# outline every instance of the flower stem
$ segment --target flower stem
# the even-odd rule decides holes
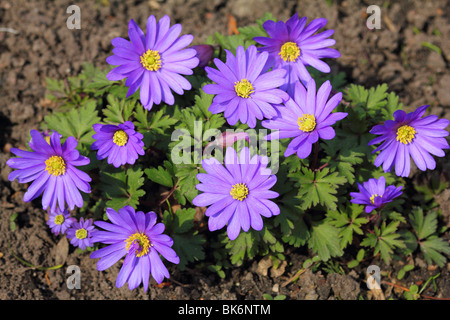
[[[314,172],[316,169],[316,167],[318,159],[319,146],[319,142],[317,141],[314,145],[314,155],[313,162],[311,168]]]

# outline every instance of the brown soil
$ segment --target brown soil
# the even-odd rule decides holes
[[[142,27],[151,13],[159,18],[166,14],[183,25],[183,32],[195,35],[195,44],[199,44],[215,31],[226,34],[229,16],[235,17],[238,27],[255,21],[269,10],[278,20],[287,20],[295,11],[309,20],[320,17],[328,18],[327,28],[335,29],[336,47],[343,57],[331,62],[333,72],[345,71],[349,82],[370,86],[384,82],[399,95],[403,104],[415,108],[424,104],[431,104],[433,114],[448,118],[450,113],[450,2],[444,0],[432,1],[311,1],[247,0],[161,0],[139,1],[96,1],[80,0],[75,3],[81,8],[81,30],[69,30],[66,26],[68,1],[6,0],[0,2],[0,28],[11,28],[0,32],[0,180],[0,300],[51,299],[198,299],[212,300],[263,299],[263,294],[286,295],[287,299],[366,299],[375,298],[364,283],[365,267],[371,263],[381,265],[384,281],[395,282],[397,272],[405,262],[399,261],[387,266],[378,261],[368,261],[366,266],[338,273],[327,273],[323,270],[304,272],[295,283],[286,281],[301,269],[302,262],[311,257],[305,249],[290,249],[285,254],[288,260],[283,273],[263,266],[264,260],[253,261],[239,268],[230,268],[225,279],[190,264],[184,273],[170,266],[171,278],[162,287],[153,282],[147,294],[142,288],[131,291],[125,286],[119,289],[113,286],[120,266],[114,266],[103,272],[98,272],[88,253],[81,253],[68,245],[66,238],[53,236],[45,222],[45,216],[38,202],[25,203],[22,198],[27,186],[7,179],[11,169],[4,164],[12,156],[9,151],[12,146],[24,149],[30,129],[36,129],[52,106],[45,98],[45,77],[62,79],[77,74],[85,61],[101,68],[108,67],[105,58],[111,54],[111,39],[118,36],[127,37],[128,20],[132,18]],[[424,294],[450,299],[449,272],[447,267],[441,269],[426,265],[419,254],[413,261],[417,267],[396,285],[406,287],[440,273],[436,281],[437,293],[431,284]],[[366,26],[366,7],[377,3],[382,9],[382,28],[370,31]],[[68,290],[66,284],[68,265],[78,265],[81,271],[81,289]],[[383,296],[398,299],[402,294],[403,290],[383,283]],[[448,189],[437,198],[449,223]],[[26,266],[17,257],[25,260],[36,266],[46,267],[64,263],[62,268],[55,270],[40,270]],[[446,180],[450,181],[448,157],[440,160]],[[425,40],[442,49],[442,55],[421,45]],[[11,228],[10,218],[16,213],[15,228]]]

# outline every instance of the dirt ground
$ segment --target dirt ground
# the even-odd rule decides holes
[[[210,300],[263,299],[263,294],[285,295],[287,299],[375,299],[365,284],[365,266],[340,273],[327,273],[322,270],[304,272],[295,283],[287,281],[301,268],[303,261],[311,257],[305,248],[285,252],[287,263],[283,272],[261,272],[264,261],[253,261],[239,268],[230,268],[225,279],[194,265],[188,265],[187,271],[179,272],[174,265],[170,267],[171,279],[159,287],[154,282],[147,293],[141,288],[131,291],[125,286],[117,290],[114,285],[119,269],[118,264],[103,272],[98,272],[88,253],[80,253],[67,243],[67,239],[51,235],[39,202],[24,203],[22,198],[27,186],[7,179],[11,169],[4,164],[12,155],[9,151],[12,146],[24,149],[30,129],[36,129],[50,109],[45,97],[45,77],[62,78],[79,73],[84,62],[90,62],[101,68],[108,67],[105,58],[111,54],[111,39],[118,36],[126,38],[128,21],[132,18],[143,28],[148,16],[154,14],[158,19],[167,13],[173,22],[182,23],[184,33],[192,33],[195,37],[194,44],[199,44],[216,31],[226,34],[230,15],[236,19],[238,27],[253,22],[269,11],[279,20],[287,20],[295,11],[311,20],[322,16],[328,19],[327,28],[335,30],[336,47],[341,53],[342,57],[331,62],[332,72],[345,71],[349,82],[369,86],[385,83],[399,95],[402,103],[412,108],[427,104],[432,105],[432,112],[442,117],[450,118],[450,1],[441,0],[431,1],[356,1],[205,0],[154,0],[146,1],[78,0],[75,4],[81,8],[81,30],[69,30],[66,26],[68,1],[1,0],[0,5],[0,226],[0,300],[101,299],[199,299]],[[441,273],[436,282],[437,292],[432,286],[423,293],[442,298],[450,298],[449,267],[437,268],[426,265],[419,253],[413,262],[417,266],[395,287],[383,283],[384,297],[399,298],[403,292],[398,286],[408,287],[415,283],[423,283],[431,276]],[[377,3],[382,9],[382,21],[380,30],[369,30],[366,26],[366,7]],[[367,265],[372,263],[380,265],[384,281],[395,282],[395,275],[405,262],[399,261],[387,266],[379,261],[367,261]],[[69,290],[66,285],[68,265],[78,265],[81,271],[81,289]],[[46,267],[64,263],[64,267],[56,270],[42,270],[30,268],[18,260],[11,252],[34,265]],[[435,201],[441,202],[445,217],[449,216],[449,190],[445,190]],[[449,155],[440,161],[445,179],[450,181]],[[423,45],[427,41],[440,48],[441,54]],[[11,228],[11,219],[16,213],[15,228]]]

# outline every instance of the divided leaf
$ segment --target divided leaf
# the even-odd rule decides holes
[[[294,178],[299,188],[299,191],[297,197],[303,201],[302,208],[307,209],[320,204],[331,210],[336,210],[337,205],[336,204],[338,199],[334,196],[337,192],[338,186],[343,184],[347,181],[345,177],[340,176],[338,172],[329,173],[329,168],[325,168],[319,171],[315,172],[303,166],[301,173],[290,174],[289,176]]]
[[[335,227],[325,221],[322,221],[313,225],[311,229],[311,236],[308,242],[308,247],[322,259],[320,260],[326,261],[332,257],[342,256],[343,252],[340,245],[339,236],[339,230]]]
[[[119,124],[129,120],[129,119],[133,113],[135,106],[136,101],[132,100],[119,99],[110,94],[107,97],[108,104],[106,108],[102,110],[105,117],[104,122],[110,124]]]
[[[380,254],[382,258],[388,265],[392,257],[393,250],[397,248],[404,248],[405,246],[404,242],[398,238],[401,237],[399,233],[396,233],[398,226],[400,222],[398,221],[392,222],[386,226],[386,222],[384,220],[380,229],[375,226],[374,233],[369,233],[365,239],[361,243],[362,246],[368,246],[374,248],[374,255]]]
[[[162,185],[170,188],[173,187],[173,183],[172,174],[166,169],[161,166],[158,166],[158,168],[146,168],[144,171],[148,178],[152,181]]]
[[[184,208],[176,211],[177,212],[171,213],[165,211],[163,215],[163,221],[166,226],[167,230],[174,242],[173,247],[180,259],[180,263],[177,265],[180,270],[184,270],[187,264],[192,262],[204,260],[205,256],[203,245],[206,241],[204,237],[198,234],[198,230],[194,230],[195,226],[194,227],[195,208]]]
[[[419,207],[415,207],[409,216],[410,222],[415,232],[420,249],[423,252],[425,260],[429,264],[435,263],[442,268],[445,264],[447,259],[443,254],[448,255],[450,254],[450,246],[448,242],[443,239],[438,237],[437,228],[438,227],[437,212],[433,211],[428,213],[424,218],[423,209]]]
[[[358,205],[353,203],[344,209],[341,209],[337,211],[328,211],[327,216],[331,224],[340,229],[339,235],[340,239],[341,248],[343,249],[347,247],[347,245],[351,244],[353,240],[353,232],[360,235],[364,234],[361,228],[362,225],[367,223],[369,219],[360,217],[359,216],[363,211],[363,206]]]
[[[139,202],[139,198],[145,194],[145,190],[139,189],[143,186],[144,182],[143,172],[139,166],[135,166],[125,171],[120,168],[104,171],[100,173],[100,188],[108,199],[105,206],[113,208],[116,211],[124,206],[129,205],[136,209]]]
[[[65,138],[72,136],[76,138],[79,142],[77,149],[81,150],[83,146],[88,150],[90,150],[90,146],[94,141],[91,136],[95,133],[92,126],[100,121],[96,107],[96,102],[91,100],[78,109],[72,109],[68,112],[58,112],[48,115],[44,118],[47,125],[50,130],[55,130]]]

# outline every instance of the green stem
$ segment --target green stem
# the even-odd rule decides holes
[[[170,203],[168,199],[166,199],[166,203],[168,206],[169,212],[172,216],[173,215],[172,208]]]
[[[319,146],[319,142],[317,141],[314,145],[314,154],[313,163],[311,168],[314,172],[315,171],[318,159]]]
[[[62,264],[50,267],[37,267],[19,257],[10,247],[9,249],[11,254],[18,260],[22,263],[29,267],[33,269],[40,270],[55,270],[60,268],[64,265]]]

